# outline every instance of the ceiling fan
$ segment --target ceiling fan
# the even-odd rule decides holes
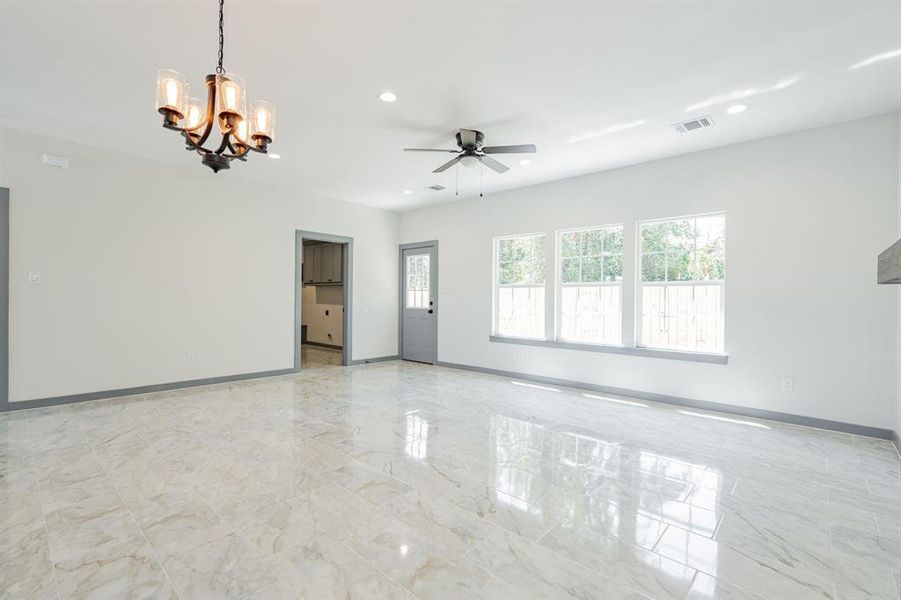
[[[435,169],[432,173],[440,173],[448,169],[452,166],[464,160],[471,163],[479,162],[498,173],[503,173],[509,170],[508,166],[486,155],[522,153],[536,153],[536,145],[529,144],[498,146],[483,146],[484,134],[478,130],[462,129],[456,133],[456,142],[459,149],[446,150],[440,149],[405,148],[404,151],[411,152],[432,152],[457,153],[456,157]]]

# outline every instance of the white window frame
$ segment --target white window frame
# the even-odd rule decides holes
[[[623,223],[615,223],[611,224],[561,229],[555,230],[555,240],[553,260],[555,288],[553,312],[553,337],[547,338],[560,342],[593,346],[603,346],[622,349],[624,340],[623,323],[624,325],[623,288],[625,276],[619,281],[566,284],[562,282],[563,269],[562,238],[564,234],[593,230],[618,228],[623,232],[624,243],[621,257],[624,265],[625,261],[625,228]],[[620,344],[596,342],[590,342],[566,339],[561,336],[562,308],[562,294],[564,285],[568,287],[607,287],[617,286],[620,290]]]
[[[511,339],[532,340],[548,340],[549,327],[555,326],[548,318],[548,283],[549,277],[548,264],[551,257],[547,244],[548,236],[545,231],[515,234],[494,237],[492,241],[493,246],[492,259],[492,335]],[[535,288],[543,284],[499,284],[499,256],[498,251],[501,240],[543,236],[545,240],[545,252],[544,287],[545,303],[544,336],[539,337],[525,336],[517,336],[505,333],[499,333],[498,326],[499,297],[501,288]]]
[[[725,286],[728,269],[724,269],[724,276],[722,280],[712,281],[683,281],[643,282],[642,259],[644,254],[642,244],[641,227],[648,224],[716,216],[722,216],[724,220],[723,233],[724,241],[728,239],[728,219],[725,211],[713,212],[651,219],[637,220],[635,227],[636,253],[635,276],[635,347],[651,350],[658,350],[683,353],[714,354],[726,355],[725,336],[725,316],[726,290]],[[682,286],[703,286],[720,285],[720,304],[719,319],[722,326],[719,331],[718,348],[714,350],[693,350],[680,347],[656,346],[642,344],[642,321],[643,309],[642,305],[643,293],[643,285],[648,285],[669,287]],[[668,273],[668,246],[663,250],[664,260],[664,273]],[[693,255],[696,261],[697,253],[697,238],[695,238],[695,245]],[[726,262],[726,252],[724,243],[724,267]]]

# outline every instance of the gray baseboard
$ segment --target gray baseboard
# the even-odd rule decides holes
[[[290,368],[275,370],[198,379],[184,381],[140,386],[52,397],[9,403],[0,405],[0,412],[8,412],[21,410],[56,406],[81,402],[180,389],[201,386],[300,373],[299,369]],[[399,358],[395,355],[355,360],[351,363],[355,365],[395,360]]]
[[[344,348],[340,345],[324,344],[326,343],[315,342],[307,340],[302,343],[302,347],[304,345],[313,346],[332,349],[336,349],[340,350]]]
[[[52,397],[16,402],[11,402],[0,408],[0,412],[13,411],[54,406],[88,401],[179,389],[207,385],[261,378],[298,373],[295,368],[284,369],[197,379],[169,383],[155,384],[125,388]]]
[[[771,420],[790,424],[817,428],[883,439],[892,440],[894,434],[893,430],[855,424],[828,420],[793,414],[692,399],[575,381],[454,363],[438,362],[437,366],[459,369],[529,381],[629,397],[650,401],[754,418]],[[895,444],[900,444],[895,436]]]
[[[396,355],[392,355],[390,356],[386,356],[369,358],[365,359],[353,360],[351,364],[354,365],[359,365],[364,364],[391,361],[397,360],[400,358]]]

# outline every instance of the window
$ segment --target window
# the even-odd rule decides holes
[[[622,314],[623,226],[610,227],[575,230],[561,232],[558,238],[559,275],[559,327],[558,338],[567,341],[601,344],[622,344]]]
[[[706,352],[724,352],[725,215],[704,216],[640,223],[640,287],[638,296],[640,304],[640,346]]]
[[[545,270],[546,254],[544,233],[495,239],[495,333],[506,336],[536,338],[545,338]]]
[[[405,305],[407,308],[428,309],[430,293],[430,254],[414,254],[406,256],[406,270]]]

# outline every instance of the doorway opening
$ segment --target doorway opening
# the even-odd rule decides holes
[[[349,366],[352,362],[351,350],[352,332],[352,267],[353,239],[348,237],[298,230],[295,237],[295,305],[294,368],[298,369]]]
[[[399,355],[400,359],[432,364],[437,363],[438,285],[438,241],[433,241],[405,244],[400,245],[399,254],[400,261],[399,268],[400,277],[399,302]]]

